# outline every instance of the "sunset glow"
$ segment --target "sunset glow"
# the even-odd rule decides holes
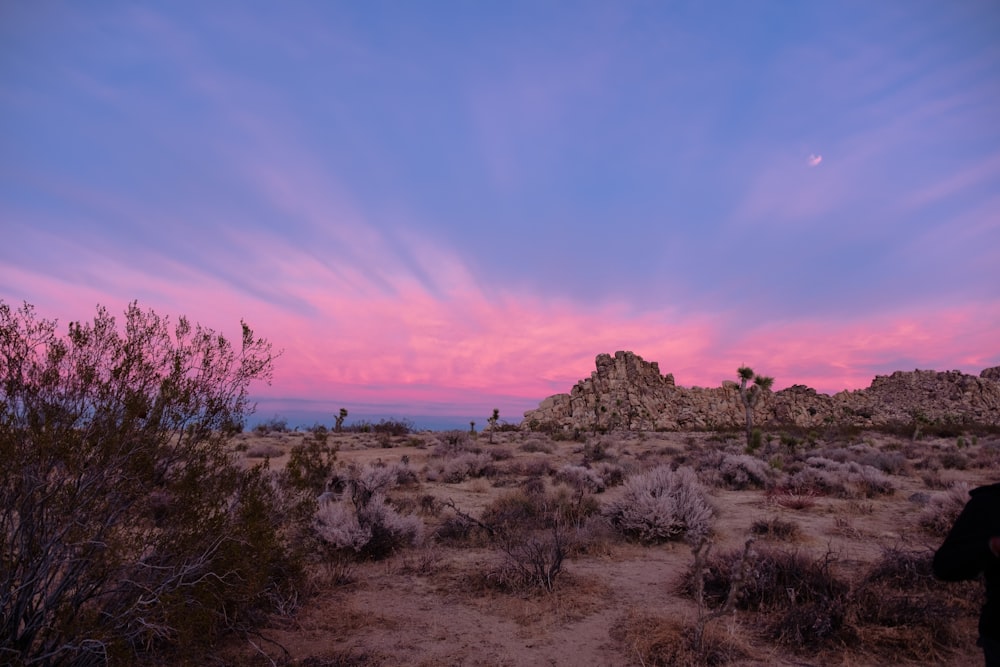
[[[483,423],[494,406],[509,420],[591,374],[596,354],[631,349],[686,386],[716,386],[744,363],[776,378],[775,389],[803,383],[825,393],[866,387],[876,374],[920,368],[974,372],[1000,364],[1000,91],[1000,14],[991,3],[883,3],[869,5],[732,3],[726,10],[617,3],[430,4],[304,3],[254,11],[239,3],[91,9],[15,4],[0,10],[0,299],[28,303],[61,322],[91,317],[98,302],[119,313],[133,300],[175,318],[181,315],[236,336],[241,318],[282,350],[272,386],[256,388],[270,411],[298,403],[316,412],[465,416]]]

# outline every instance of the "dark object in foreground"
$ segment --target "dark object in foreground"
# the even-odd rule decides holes
[[[961,581],[975,579],[981,574],[985,575],[986,601],[982,609],[979,625],[980,643],[984,649],[987,665],[1000,665],[1000,483],[972,489],[970,498],[945,540],[934,556],[933,570],[936,577],[946,581]]]

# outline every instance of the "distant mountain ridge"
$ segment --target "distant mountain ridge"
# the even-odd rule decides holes
[[[648,362],[630,351],[617,351],[614,356],[602,353],[595,358],[596,370],[588,377],[577,382],[568,394],[557,394],[544,399],[537,409],[526,411],[522,426],[529,429],[550,428],[593,430],[707,430],[740,428],[744,422],[744,410],[735,381],[726,381],[716,388],[677,387],[672,374],[662,375],[656,362]],[[975,427],[1000,427],[1000,366],[983,370],[978,377],[955,371],[940,372],[929,370],[897,371],[887,376],[875,376],[869,388],[826,395],[804,385],[794,385],[777,392],[765,392],[754,411],[756,424],[767,427],[787,425],[807,428],[836,425],[863,428],[877,428],[919,423]]]

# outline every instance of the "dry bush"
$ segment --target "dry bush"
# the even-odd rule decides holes
[[[246,458],[269,458],[278,457],[284,454],[284,449],[278,446],[268,443],[257,443],[248,446],[244,454]]]
[[[805,496],[822,496],[845,497],[849,495],[844,479],[838,475],[829,471],[810,466],[802,469],[789,477],[786,488],[794,495]]]
[[[440,432],[436,438],[436,442],[431,451],[431,455],[435,457],[453,457],[468,452],[477,453],[482,450],[474,443],[468,432],[459,430]]]
[[[553,591],[570,548],[569,537],[565,530],[558,525],[554,525],[551,529],[544,531],[518,531],[504,535],[498,540],[498,547],[502,555],[500,562],[487,573],[486,580],[490,587],[507,592],[518,592],[534,589],[541,589],[549,592]]]
[[[556,525],[565,526],[580,526],[590,517],[598,513],[600,507],[594,496],[580,489],[570,494],[564,489],[548,492],[543,486],[540,490],[530,491],[519,489],[505,493],[491,502],[483,509],[479,521],[491,535],[503,535],[521,530],[549,529]]]
[[[462,511],[452,501],[447,504],[455,513],[455,518],[444,523],[438,533],[441,538],[456,541],[486,537],[499,554],[499,560],[477,579],[483,586],[508,592],[539,588],[546,591],[552,591],[565,559],[570,555],[596,546],[596,530],[587,525],[600,507],[592,495],[581,489],[571,493],[564,489],[548,492],[543,487],[536,492],[529,493],[522,490],[508,492],[494,500],[485,507],[478,519]],[[577,547],[576,540],[581,537],[587,540],[586,546]]]
[[[734,580],[733,573],[739,568],[742,576],[735,607],[756,614],[757,629],[764,638],[796,650],[841,649],[845,647],[886,660],[942,661],[950,650],[969,641],[966,630],[977,613],[979,585],[975,581],[957,586],[936,581],[931,571],[932,552],[890,548],[859,578],[852,583],[834,573],[835,559],[831,553],[815,558],[800,552],[775,549],[758,551],[740,568],[742,553],[735,550],[708,560],[704,567],[704,597],[710,606],[719,607],[728,596]],[[696,596],[697,570],[695,565],[678,583],[678,592],[689,597]]]
[[[759,613],[760,630],[767,638],[777,643],[798,648],[816,648],[845,641],[849,630],[845,625],[849,584],[832,573],[833,556],[829,553],[819,558],[812,558],[801,552],[775,549],[765,549],[750,554],[742,569],[742,586],[736,597],[736,608]],[[737,550],[709,559],[704,568],[704,595],[708,605],[721,606],[726,599],[733,584],[733,574],[743,557],[743,550]],[[681,579],[678,589],[683,595],[694,596],[697,572],[694,567]]]
[[[372,496],[363,507],[356,507],[344,502],[322,503],[317,510],[314,520],[314,529],[321,541],[336,551],[352,552],[360,558],[380,559],[389,555],[404,546],[415,546],[421,543],[424,528],[423,523],[418,517],[411,515],[402,515],[389,505],[382,496]]]
[[[953,481],[946,478],[941,475],[940,470],[934,469],[936,470],[929,470],[921,474],[921,480],[927,488],[943,490],[948,488],[952,485]]]
[[[940,537],[946,536],[967,502],[969,498],[969,485],[962,482],[954,483],[946,492],[933,494],[927,504],[918,517],[918,524],[933,535]]]
[[[447,459],[430,461],[424,471],[424,475],[428,481],[434,482],[439,481],[452,484],[459,483],[471,477],[476,478],[491,474],[495,472],[492,458],[488,454],[467,452]]]
[[[901,451],[886,451],[880,450],[868,444],[858,444],[845,448],[828,448],[818,452],[820,456],[842,464],[849,463],[854,463],[861,466],[869,466],[889,474],[898,474],[904,471],[906,466],[906,457]]]
[[[398,487],[415,487],[419,486],[419,478],[415,469],[410,466],[407,456],[404,460],[398,463],[394,463],[387,466],[395,473],[395,485]]]
[[[815,506],[816,502],[817,493],[809,488],[796,490],[790,487],[776,487],[767,490],[766,501],[770,504],[774,504],[787,509],[802,510],[810,509]]]
[[[1000,469],[1000,440],[984,441],[979,447],[975,459],[975,466],[982,469]]]
[[[554,477],[555,481],[566,484],[573,488],[593,493],[602,493],[606,488],[605,482],[598,472],[587,467],[576,465],[568,464],[561,467],[556,473]]]
[[[519,528],[544,528],[548,519],[545,496],[526,492],[522,490],[515,490],[501,495],[486,506],[482,512],[480,520],[484,525],[489,527],[491,532],[501,533],[511,531]]]
[[[626,477],[626,468],[617,463],[606,461],[601,461],[591,466],[591,468],[602,480],[606,488],[622,485]]]
[[[890,495],[895,492],[895,484],[880,470],[871,466],[859,464],[853,461],[841,462],[823,457],[810,457],[805,461],[808,466],[790,477],[788,485],[799,492],[810,491],[820,494],[844,498],[859,497],[871,498],[882,495]]]
[[[572,532],[569,542],[569,555],[574,556],[580,555],[597,556],[608,556],[612,554],[620,539],[619,534],[612,524],[604,517],[595,514],[570,528]]]
[[[607,504],[604,513],[620,532],[646,543],[652,543],[685,538],[695,541],[709,533],[714,512],[694,471],[689,468],[680,468],[675,471],[666,466],[659,466],[647,472],[632,476],[625,481],[622,497]]]
[[[723,458],[718,469],[719,478],[722,484],[731,489],[742,490],[752,488],[762,489],[772,485],[780,474],[766,462],[753,456],[745,454],[727,454]]]
[[[401,554],[398,571],[404,574],[412,574],[424,576],[430,576],[440,571],[445,565],[445,559],[441,549],[436,546],[431,545],[405,552]]]
[[[521,451],[532,453],[544,453],[549,454],[554,451],[554,445],[548,440],[535,436],[533,436],[528,438],[525,442],[520,445]]]
[[[551,462],[546,458],[537,458],[526,462],[521,465],[521,470],[524,475],[531,477],[538,477],[547,476],[553,473],[553,468]]]
[[[459,544],[466,543],[479,536],[481,528],[479,524],[467,516],[457,515],[453,515],[445,518],[434,531],[434,540],[441,543]]]
[[[978,582],[957,587],[934,579],[932,571],[933,552],[887,548],[858,584],[851,600],[851,615],[857,631],[861,650],[892,661],[909,660],[928,662],[941,662],[950,650],[969,641],[958,628],[956,621],[963,616],[975,616],[973,589],[978,589]]]
[[[799,538],[801,531],[800,527],[797,523],[776,517],[769,517],[771,518],[754,521],[750,529],[751,534],[763,538],[784,541],[793,541]]]
[[[830,598],[843,598],[848,592],[848,584],[833,575],[831,568],[836,559],[829,553],[820,558],[814,558],[801,551],[772,548],[751,551],[742,589],[736,601],[737,609],[759,612],[780,609],[790,604],[799,604]],[[710,558],[705,567],[704,595],[709,606],[717,606],[723,602],[729,591],[733,568],[742,556],[742,550],[735,550]],[[679,591],[689,597],[693,592],[692,571],[682,579]]]
[[[896,489],[895,484],[880,470],[871,466],[866,465],[862,465],[858,471],[851,473],[851,481],[860,492],[863,497],[868,498],[873,498],[879,496],[894,494]]]
[[[424,527],[423,523],[417,516],[401,514],[387,502],[385,494],[396,486],[399,475],[399,466],[366,465],[362,467],[351,467],[349,483],[350,499],[325,499],[320,502],[313,518],[312,527],[315,535],[328,550],[337,553],[350,553],[360,558],[378,559],[389,555],[404,546],[418,545],[422,542]]]
[[[969,468],[970,464],[970,458],[963,453],[956,451],[946,451],[940,453],[937,458],[942,468],[948,470],[965,470]]]
[[[700,648],[696,643],[694,624],[685,622],[675,616],[660,616],[631,610],[612,627],[609,633],[612,639],[624,646],[625,653],[642,665],[650,667],[702,667],[708,665],[723,665],[749,657],[750,651],[739,639],[711,626],[705,629]]]
[[[514,454],[510,448],[496,446],[498,447],[491,447],[488,452],[489,455],[493,461],[498,461],[507,460],[513,458]]]
[[[609,446],[604,440],[597,440],[585,444],[580,451],[582,453],[584,465],[590,464],[611,459],[614,459],[613,455],[609,451]]]

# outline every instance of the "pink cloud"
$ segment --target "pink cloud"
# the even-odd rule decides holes
[[[260,395],[321,400],[342,404],[396,402],[414,406],[453,404],[458,411],[501,402],[504,407],[532,405],[549,394],[563,392],[593,371],[596,354],[627,349],[660,363],[661,372],[673,372],[679,385],[717,386],[744,363],[777,378],[778,388],[800,383],[828,393],[867,386],[875,373],[899,370],[891,365],[901,358],[925,368],[974,372],[1000,361],[995,332],[1000,329],[1000,302],[902,311],[860,321],[825,319],[790,321],[743,329],[725,315],[683,315],[667,312],[633,314],[611,304],[579,304],[508,292],[487,293],[475,286],[462,262],[429,244],[416,255],[440,289],[432,290],[405,271],[383,271],[395,293],[386,294],[361,273],[344,277],[278,239],[269,238],[264,246],[270,259],[259,265],[277,293],[293,294],[311,313],[259,300],[219,278],[188,268],[164,279],[121,263],[104,263],[106,281],[99,285],[66,280],[7,266],[0,267],[0,285],[27,285],[23,297],[37,304],[42,314],[67,320],[90,317],[98,301],[118,312],[136,295],[145,295],[140,304],[174,316],[182,314],[235,337],[241,317],[282,350],[272,387],[260,390]]]

